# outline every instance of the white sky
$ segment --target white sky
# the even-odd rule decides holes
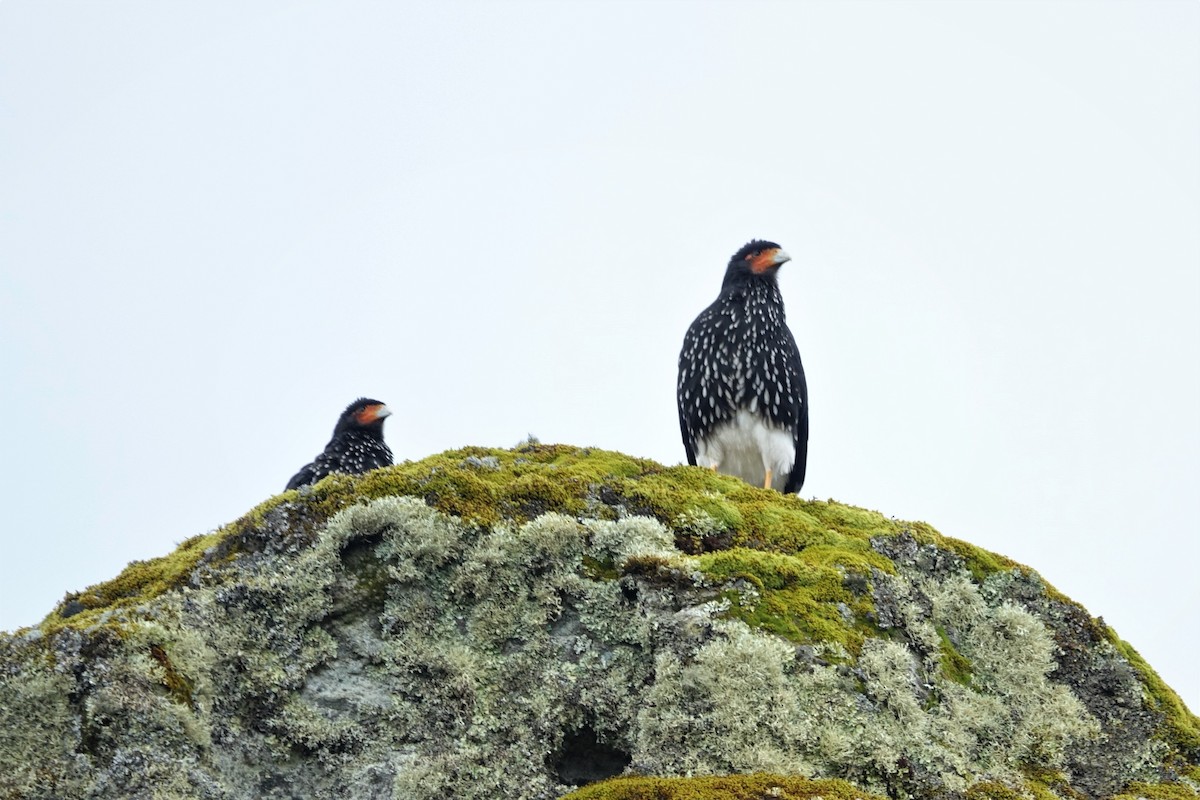
[[[75,3],[0,3],[0,406],[8,431],[0,472],[0,629],[35,623],[62,597],[233,519],[274,493],[323,446],[342,407],[360,394],[378,397],[397,410],[386,431],[398,458],[415,459],[464,444],[510,446],[531,431],[544,441],[599,446],[676,464],[683,459],[673,396],[677,352],[687,323],[716,295],[728,256],[751,237],[774,239],[793,256],[780,281],[810,382],[812,435],[806,496],[829,497],[915,520],[1029,564],[1134,644],[1194,709],[1200,708],[1197,494],[1200,469],[1200,10],[1198,2],[855,2]]]

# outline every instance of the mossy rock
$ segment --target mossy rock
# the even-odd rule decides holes
[[[1179,798],[1200,780],[1200,723],[1129,645],[1025,566],[941,534],[925,523],[901,521],[845,504],[786,496],[696,467],[673,467],[600,449],[531,444],[512,449],[463,448],[359,476],[332,476],[313,486],[276,496],[222,529],[184,541],[170,556],[134,563],[112,580],[69,595],[38,627],[0,636],[0,797],[522,797],[891,797],[1062,800],[1118,795]],[[581,788],[574,785],[625,771],[633,774]]]

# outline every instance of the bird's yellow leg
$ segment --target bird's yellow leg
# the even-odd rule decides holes
[[[764,484],[763,488],[770,489],[772,484],[772,469],[766,469]]]
[[[709,468],[711,471],[716,472],[718,467],[718,463],[712,463]]]

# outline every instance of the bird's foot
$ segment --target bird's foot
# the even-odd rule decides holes
[[[768,468],[765,473],[765,478],[763,488],[768,489],[772,488],[772,479],[773,475],[772,470]]]

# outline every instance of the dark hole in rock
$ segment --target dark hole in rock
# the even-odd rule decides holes
[[[623,597],[626,601],[631,602],[637,599],[638,593],[638,588],[635,582],[627,578],[620,579],[620,589]]]
[[[589,725],[580,730],[571,732],[565,736],[554,768],[560,782],[564,784],[577,786],[620,775],[631,762],[631,755],[598,740],[596,733]]]
[[[383,539],[383,532],[377,532],[359,538],[345,545],[342,551],[342,559],[348,563],[357,563],[365,559],[374,557],[374,549]]]

